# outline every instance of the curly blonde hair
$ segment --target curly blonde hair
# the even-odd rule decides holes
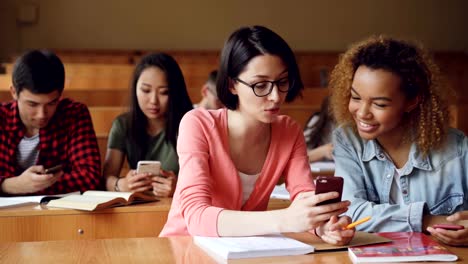
[[[362,65],[374,69],[380,69],[392,72],[401,78],[401,88],[407,99],[413,99],[419,96],[419,104],[417,108],[406,115],[402,121],[402,125],[408,126],[406,138],[415,142],[423,155],[427,155],[431,149],[435,149],[444,144],[448,131],[450,118],[448,113],[449,101],[454,98],[454,93],[441,78],[440,71],[426,50],[419,45],[383,36],[374,36],[355,44],[340,56],[339,62],[331,73],[330,81],[332,110],[338,124],[350,126],[357,132],[356,125],[348,108],[351,95],[351,86],[356,69]]]

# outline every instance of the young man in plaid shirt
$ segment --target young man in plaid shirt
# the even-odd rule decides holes
[[[19,57],[15,63],[12,76],[12,84],[10,88],[14,101],[0,104],[0,196],[9,196],[39,194],[57,194],[101,188],[102,184],[100,157],[96,137],[89,112],[85,105],[68,99],[61,99],[65,79],[64,66],[58,57],[52,52],[33,50]],[[46,169],[61,164],[61,171],[47,173]]]

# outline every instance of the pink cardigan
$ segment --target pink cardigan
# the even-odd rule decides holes
[[[299,192],[315,190],[306,152],[306,147],[303,135],[299,125],[287,116],[280,116],[278,120],[272,124],[272,134],[268,154],[258,179],[248,200],[242,205],[242,188],[238,172],[230,157],[227,123],[227,109],[212,110],[196,109],[187,113],[183,118],[180,125],[177,147],[180,167],[178,181],[168,219],[160,235],[164,237],[171,236],[218,236],[217,229],[217,219],[219,214],[223,209],[249,211],[266,211],[271,192],[281,176],[284,176],[287,188],[293,200]]]

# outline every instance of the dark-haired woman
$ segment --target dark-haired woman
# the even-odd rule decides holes
[[[181,165],[180,174],[167,222],[160,235],[165,236],[197,235],[204,236],[244,236],[290,232],[312,231],[330,244],[347,244],[354,235],[354,230],[342,230],[350,221],[349,217],[339,217],[349,206],[349,201],[317,206],[316,204],[336,197],[339,193],[333,192],[315,195],[313,182],[306,153],[306,145],[299,125],[290,118],[279,114],[283,102],[293,100],[300,92],[303,87],[294,55],[287,43],[273,31],[260,26],[242,28],[234,32],[225,44],[221,57],[217,83],[218,98],[227,107],[219,110],[209,110],[197,109],[186,114],[181,122],[177,149]],[[270,195],[280,177],[284,177],[286,186],[292,197],[292,203],[287,209],[266,211]]]
[[[188,95],[182,73],[176,61],[169,55],[162,53],[157,53],[144,56],[135,69],[131,87],[131,103],[129,112],[123,114],[115,119],[109,134],[108,148],[104,165],[104,174],[107,179],[106,186],[109,191],[153,191],[155,195],[164,197],[171,196],[174,190],[179,167],[176,149],[176,142],[178,129],[181,118],[187,112],[192,109],[192,104]],[[139,160],[156,160],[161,162],[162,171],[156,176],[134,171]],[[130,170],[125,177],[119,177],[125,158],[127,158]]]

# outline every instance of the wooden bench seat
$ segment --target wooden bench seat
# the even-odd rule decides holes
[[[91,87],[96,87],[102,89],[127,89],[129,86],[133,75],[134,65],[128,64],[93,64],[75,63],[77,64],[64,63],[66,80],[65,87],[69,89],[87,89]],[[212,70],[216,69],[217,65],[196,63],[188,63],[180,66],[183,73],[187,88],[196,89],[200,94],[200,89],[207,80],[209,74]],[[6,73],[3,78],[11,79],[12,69],[13,65],[10,63],[5,63]],[[0,80],[0,89],[4,82],[6,80]]]

